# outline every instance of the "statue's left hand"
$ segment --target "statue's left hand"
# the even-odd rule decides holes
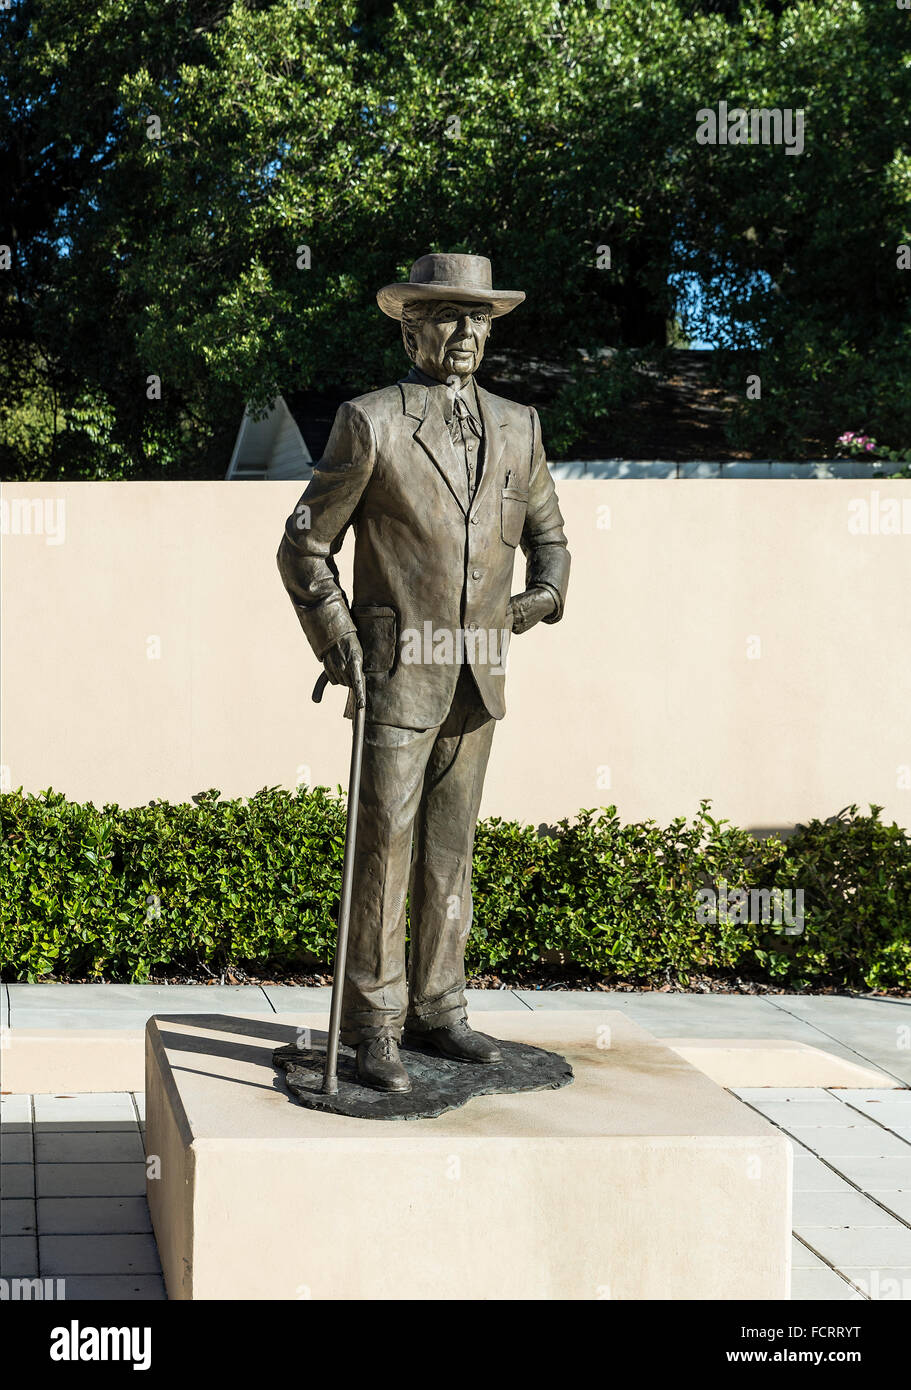
[[[508,611],[513,617],[512,628],[513,634],[522,634],[543,619],[548,617],[556,610],[556,602],[552,592],[542,587],[533,587],[511,598]]]

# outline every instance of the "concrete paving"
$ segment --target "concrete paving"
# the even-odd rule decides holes
[[[11,984],[6,987],[8,994],[8,1027],[52,1030],[63,1027],[78,1029],[142,1030],[150,1016],[156,1013],[224,1012],[271,1013],[275,1011],[261,986],[174,986],[111,984]]]
[[[104,1299],[163,1299],[165,1295],[144,1193],[142,1096],[118,1093],[65,1096],[9,1096],[0,1101],[3,1134],[0,1215],[0,1271],[5,1276],[64,1280],[67,1298]],[[899,1134],[911,1124],[911,1090],[886,1091],[748,1088],[733,1093],[788,1134],[795,1146],[793,1299],[836,1301],[874,1299],[911,1300],[911,1143]]]
[[[845,1059],[878,1067],[904,1086],[911,1085],[911,1000],[847,996],[733,995],[644,992],[503,989],[468,991],[469,1009],[618,1009],[658,1037],[786,1039],[818,1047]],[[4,987],[5,1022],[13,1028],[143,1029],[151,1014],[200,1012],[277,1013],[329,1010],[330,987],[189,985],[183,986],[91,984],[12,984]]]
[[[0,1097],[2,1132],[0,1179],[0,1273],[5,1278],[41,1278],[57,1298],[103,1300],[164,1300],[166,1295],[146,1201],[142,1097],[124,1093],[69,1095],[17,1095]]]
[[[911,1088],[911,1000],[860,997],[773,995],[755,996],[587,991],[501,990],[468,992],[471,1010],[618,1009],[659,1037],[792,1039],[883,1070],[906,1089],[740,1088],[733,1093],[788,1134],[795,1146],[793,1298],[834,1301],[911,1299]],[[64,1278],[68,1299],[161,1299],[166,1297],[145,1202],[141,1096],[117,1091],[111,1094],[2,1096],[2,1186],[0,1260],[4,1277]],[[13,985],[0,991],[0,1022],[14,1029],[51,1027],[137,1029],[154,1013],[273,1013],[328,1011],[330,989],[271,986]]]
[[[911,1090],[876,1091],[754,1088],[735,1090],[735,1094],[785,1132],[795,1144],[792,1299],[861,1300],[911,1300],[911,1142],[899,1134],[911,1121]]]

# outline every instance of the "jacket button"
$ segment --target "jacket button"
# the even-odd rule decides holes
[[[475,580],[480,580],[482,572],[475,568],[472,572],[472,578]]]
[[[470,631],[475,631],[479,628],[477,622],[471,621],[468,626]]]
[[[478,525],[480,520],[479,515],[473,514],[470,519],[472,524]]]

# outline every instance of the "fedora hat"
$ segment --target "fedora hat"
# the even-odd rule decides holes
[[[475,255],[431,253],[421,257],[412,265],[408,282],[387,285],[377,292],[377,302],[384,313],[397,320],[401,319],[403,306],[410,302],[436,299],[490,304],[493,317],[507,314],[526,298],[524,291],[492,290],[491,265],[488,258]]]

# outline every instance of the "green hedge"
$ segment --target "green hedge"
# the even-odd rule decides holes
[[[843,988],[904,990],[911,986],[911,837],[900,827],[881,822],[879,806],[862,816],[853,805],[825,822],[814,820],[785,839],[761,839],[710,816],[706,801],[692,822],[621,824],[613,808],[584,812],[541,835],[530,826],[490,818],[478,825],[474,863],[474,919],[466,957],[471,972],[495,970],[506,978],[557,959],[618,982],[684,981],[693,973],[742,976],[796,989],[828,984]],[[38,796],[0,795],[0,967],[8,980],[81,977],[136,981],[175,970],[291,967],[305,960],[331,961],[344,840],[345,800],[322,787],[290,793],[271,787],[246,800],[224,801],[214,789],[178,806],[159,801],[134,809],[73,803],[52,790]],[[743,889],[803,889],[804,927],[795,933],[756,921],[699,921],[697,892],[722,883]]]

